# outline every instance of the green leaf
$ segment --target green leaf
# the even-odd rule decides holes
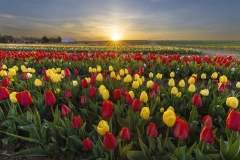
[[[173,153],[175,153],[173,152],[177,149],[176,148],[173,143],[169,140],[167,143],[167,146],[170,152]]]
[[[191,155],[196,146],[196,141],[191,147],[187,149],[186,154]]]
[[[148,148],[141,139],[142,138],[138,138],[139,140],[140,146],[144,155],[146,158],[147,160],[148,158],[149,155],[146,155],[149,153],[149,149]]]
[[[34,108],[34,113],[33,118],[34,124],[36,127],[40,127],[41,125],[41,121],[40,116],[36,108]]]
[[[227,153],[227,148],[226,143],[223,139],[221,135],[220,140],[220,150],[221,154],[225,157],[225,156]]]
[[[38,147],[27,149],[21,151],[14,154],[7,154],[1,153],[7,156],[14,157],[19,157],[34,156],[50,156],[50,153],[45,150],[43,150],[39,145]]]
[[[239,152],[240,148],[239,145],[240,147],[240,138],[239,138],[229,147],[226,157],[226,159],[230,160],[231,159],[235,158]]]
[[[127,158],[130,160],[146,160],[144,153],[141,151],[128,151],[127,154]]]
[[[163,149],[161,141],[162,137],[162,134],[160,134],[157,138],[157,144],[158,150],[160,153],[161,155],[163,153]]]
[[[177,148],[176,149],[174,152],[175,157],[176,155],[177,160],[185,160],[186,158],[185,152],[186,150],[186,146],[181,147]]]
[[[79,153],[81,153],[83,148],[82,143],[82,141],[76,136],[70,136],[68,137],[69,141],[69,148],[73,151]]]
[[[32,142],[40,144],[42,143],[37,140],[38,139],[29,138],[17,135],[6,132],[7,135],[12,136],[16,138],[17,138],[30,142]]]
[[[0,109],[0,122],[2,122],[5,118],[4,114],[1,108]]]

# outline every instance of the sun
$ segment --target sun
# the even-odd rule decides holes
[[[120,35],[118,34],[113,34],[112,36],[112,40],[115,41],[121,40],[120,39]]]

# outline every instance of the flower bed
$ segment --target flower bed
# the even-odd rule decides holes
[[[34,156],[47,156],[54,157],[54,150],[61,150],[66,159],[74,159],[75,156],[80,155],[86,159],[151,159],[240,159],[239,146],[240,140],[239,136],[240,126],[237,122],[240,118],[238,103],[240,85],[239,81],[239,60],[229,56],[202,57],[198,56],[183,56],[179,54],[150,54],[144,55],[139,53],[125,54],[114,53],[88,52],[75,53],[35,51],[30,52],[10,51],[0,51],[1,62],[0,67],[1,84],[0,93],[0,130],[4,137],[3,144],[16,143],[20,140],[36,143],[35,147],[20,151],[13,154],[3,153],[9,157]]]

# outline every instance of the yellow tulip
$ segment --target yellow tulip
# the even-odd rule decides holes
[[[217,71],[216,73],[215,71],[213,74],[212,72],[211,78],[213,79],[217,79],[218,75]]]
[[[17,92],[12,92],[9,97],[11,102],[13,103],[17,103],[18,101],[16,97]]]
[[[6,77],[7,76],[7,72],[5,70],[1,70],[0,73],[1,78],[2,77]]]
[[[195,78],[191,77],[188,79],[188,84],[195,84]]]
[[[208,96],[209,94],[209,90],[208,89],[204,89],[200,91],[200,94],[203,96]]]
[[[148,100],[148,96],[146,92],[144,91],[142,91],[140,97],[140,102],[145,103],[147,103]]]
[[[96,68],[92,68],[92,72],[94,73],[97,72]]]
[[[27,73],[28,79],[31,78],[32,78],[32,74],[31,73]]]
[[[170,78],[168,82],[168,85],[171,87],[175,86],[175,82],[173,78]]]
[[[137,80],[140,86],[144,83],[143,82],[141,78],[138,78]]]
[[[237,98],[235,97],[228,97],[226,101],[226,105],[231,108],[234,109],[236,109],[238,106],[239,102]],[[236,123],[237,123],[237,122],[236,121]]]
[[[146,84],[147,89],[148,88],[152,88],[154,84],[155,83],[151,80],[149,80]]]
[[[182,92],[178,92],[176,95],[176,97],[181,98],[182,96]]]
[[[196,90],[196,88],[194,84],[190,84],[189,88],[188,89],[189,92],[195,92]]]
[[[56,73],[60,73],[61,72],[61,68],[57,68],[56,71]]]
[[[46,70],[46,74],[49,78],[53,73],[51,69],[47,69],[49,70]]]
[[[98,89],[98,92],[102,95],[103,94],[103,90],[107,89],[106,88],[104,85],[100,85]]]
[[[101,120],[98,125],[97,128],[98,133],[103,136],[105,135],[105,133],[109,131],[109,125],[108,124],[105,120]]]
[[[91,78],[87,77],[84,79],[86,79],[88,84],[91,82]]]
[[[142,82],[146,81],[145,80],[145,77],[143,76],[141,76]]]
[[[120,75],[117,75],[116,78],[116,80],[121,80],[121,79]]]
[[[91,74],[93,72],[93,68],[91,67],[89,67],[88,70]]]
[[[123,83],[128,83],[132,82],[132,78],[130,74],[126,75],[126,76],[123,81],[125,82]]]
[[[57,70],[54,68],[51,69],[53,73],[57,73]],[[59,72],[61,72],[61,68],[58,69],[60,69]]]
[[[115,78],[116,76],[115,72],[113,71],[111,71],[110,76],[111,78]]]
[[[149,74],[149,78],[153,78],[153,73],[151,71]]]
[[[173,87],[171,90],[171,94],[176,95],[178,92],[178,88],[177,87]]]
[[[163,79],[162,78],[162,74],[158,73],[157,72],[156,78],[159,80]]]
[[[101,66],[97,66],[97,70],[96,68],[97,72],[101,72],[102,70]]]
[[[2,69],[6,70],[7,68],[8,67],[4,64],[3,66],[2,64]]]
[[[228,80],[226,76],[224,75],[223,75],[219,77],[219,81],[224,84],[226,84]]]
[[[163,122],[169,127],[173,127],[175,123],[176,119],[176,115],[175,115],[174,111],[173,111],[169,109],[167,109],[163,114]]]
[[[180,80],[178,85],[180,86],[178,87],[184,88],[185,87],[185,83],[184,79],[182,79]]]
[[[164,108],[162,106],[160,109],[161,114],[162,113],[164,112]]]
[[[97,73],[99,74],[96,76],[96,81],[101,82],[103,79],[103,77],[101,73]]]
[[[124,71],[125,74],[128,74],[129,73],[128,69],[125,68]]]
[[[22,71],[24,70],[28,70],[27,69],[24,65],[20,65],[22,66],[20,67]]]
[[[140,78],[139,74],[135,74],[134,76],[134,80],[136,80]]]
[[[132,86],[133,89],[135,89],[139,88],[139,82],[137,81],[133,81]]]
[[[72,84],[73,86],[77,86],[78,85],[78,81],[74,80],[73,79]]]
[[[36,73],[36,70],[33,68],[31,68],[31,73]]]
[[[113,67],[110,65],[108,68],[108,69],[110,72],[113,71]]]
[[[16,65],[12,67],[16,72],[19,70],[17,66]]]
[[[61,78],[59,74],[52,74],[50,77],[50,79],[53,81],[51,82],[57,83],[61,81]]]
[[[61,70],[61,75],[64,76],[65,76],[65,71],[63,70]],[[57,74],[55,73],[53,72],[53,74]]]
[[[110,97],[109,91],[106,89],[103,90],[101,95],[102,95],[103,100],[108,100]]]
[[[34,83],[36,87],[37,85],[37,87],[42,86],[42,81],[39,79],[35,79]]]
[[[136,98],[135,97],[135,95],[133,91],[132,91],[127,92],[131,95],[132,99]]]
[[[123,69],[120,69],[119,71],[119,75],[121,76],[125,76],[123,75],[125,74]]]
[[[140,117],[144,119],[145,120],[147,120],[148,119],[150,115],[150,111],[148,107],[143,107],[140,113]]]
[[[172,110],[174,113],[174,108],[171,106],[170,106],[166,109],[168,110]]]
[[[58,88],[56,90],[55,88],[55,93],[58,94],[59,94],[61,90]]]
[[[201,74],[201,79],[204,80],[206,79],[206,74],[204,73]]]
[[[10,68],[8,71],[8,75],[12,76],[10,77],[16,76],[16,70],[14,68]]]
[[[170,74],[170,77],[173,78],[175,77],[175,72],[172,71]]]
[[[237,82],[236,85],[237,88],[240,88],[240,82]]]

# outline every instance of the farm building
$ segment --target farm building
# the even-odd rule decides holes
[[[61,38],[61,42],[64,43],[76,42],[75,41],[75,39],[71,38]]]

